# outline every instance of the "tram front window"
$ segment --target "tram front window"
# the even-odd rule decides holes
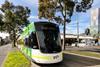
[[[56,30],[43,30],[38,32],[39,34],[38,35],[40,43],[40,48],[41,52],[46,53],[56,53],[61,51],[61,47],[60,42],[59,32]]]

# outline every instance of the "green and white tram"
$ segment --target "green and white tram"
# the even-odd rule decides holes
[[[27,56],[33,60],[34,62],[44,64],[48,64],[61,62],[63,59],[62,52],[61,43],[59,30],[59,26],[56,24],[48,22],[33,22],[35,23],[31,23],[26,27],[24,28],[22,33],[19,38],[18,43],[19,44],[21,45],[17,45],[20,50]]]

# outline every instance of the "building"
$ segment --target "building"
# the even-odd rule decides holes
[[[95,8],[97,9],[92,9],[91,12],[91,17],[90,30],[91,35],[94,35],[100,33],[100,8]]]
[[[77,39],[77,35],[71,34],[66,34],[65,37],[65,39]],[[79,39],[96,39],[91,36],[81,35],[80,35],[79,34]],[[62,40],[63,38],[63,34],[60,34],[61,38]]]
[[[83,46],[85,46],[88,44],[89,45],[94,45],[93,41],[96,39],[94,38],[93,37],[88,35],[89,36],[85,35],[79,35],[79,44],[81,45],[77,45],[80,46],[82,46],[81,44],[83,44],[81,43],[85,44]],[[77,42],[77,35],[71,34],[66,34],[65,37],[65,42],[66,46],[75,46],[75,45]],[[61,38],[61,43],[63,43],[63,34],[60,34]],[[83,41],[85,42],[83,43],[82,41]]]

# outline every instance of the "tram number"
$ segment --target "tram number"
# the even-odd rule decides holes
[[[57,55],[52,58],[55,59],[56,59],[60,56]]]

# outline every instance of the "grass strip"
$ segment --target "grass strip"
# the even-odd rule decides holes
[[[16,50],[9,52],[3,64],[3,67],[30,67],[31,64],[29,60],[27,59],[26,58],[20,51]]]
[[[70,50],[68,51],[64,51],[64,53],[75,53],[76,54],[88,56],[100,58],[100,53],[88,51],[80,51],[76,50],[72,51],[74,50]]]

